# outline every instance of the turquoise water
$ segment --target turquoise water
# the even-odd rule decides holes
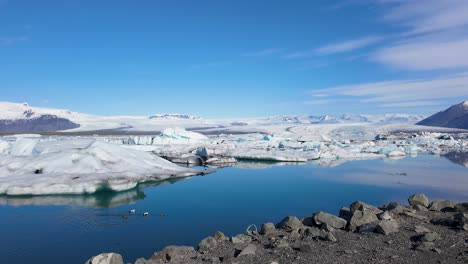
[[[234,167],[221,169],[213,174],[176,181],[142,185],[133,190],[120,193],[104,193],[97,195],[14,197],[0,196],[0,254],[3,263],[83,263],[91,256],[103,252],[120,252],[128,262],[140,257],[148,257],[168,244],[195,245],[203,238],[219,230],[231,235],[243,232],[248,225],[266,222],[277,222],[286,215],[307,216],[320,209],[336,214],[341,206],[360,200],[379,205],[392,201],[404,202],[411,193],[424,192],[432,199],[443,198],[459,201],[468,201],[468,169],[443,158],[432,156],[421,156],[416,158],[407,158],[400,160],[381,160],[353,161],[334,167],[322,167],[312,164],[291,165],[281,164],[241,163],[238,168]],[[129,209],[136,209],[137,215],[127,215]],[[147,218],[141,215],[145,210],[151,214]]]

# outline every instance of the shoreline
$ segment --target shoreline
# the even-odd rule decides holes
[[[357,200],[348,207],[342,207],[338,216],[324,212],[318,212],[300,219],[294,216],[287,216],[277,224],[265,223],[259,228],[253,226],[247,227],[246,233],[227,238],[220,230],[201,241],[197,249],[189,246],[168,246],[147,258],[138,258],[134,264],[179,263],[348,263],[466,263],[468,259],[468,202],[458,204],[448,200],[435,200],[431,202],[424,194],[416,194],[408,198],[409,205],[403,205],[393,202],[376,207]],[[85,264],[124,264],[122,256],[117,253],[103,253],[88,260]]]

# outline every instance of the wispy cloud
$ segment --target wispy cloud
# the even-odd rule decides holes
[[[285,55],[284,58],[291,59],[307,58],[319,55],[329,55],[333,54],[349,52],[367,47],[374,44],[379,42],[385,38],[382,36],[368,36],[362,38],[354,39],[336,43],[329,44],[313,49],[304,51],[300,51],[291,53]]]
[[[404,43],[395,44],[380,49],[371,55],[371,60],[391,66],[399,69],[414,70],[427,70],[450,69],[464,67],[468,67],[468,37],[462,38],[448,40],[435,38],[423,39],[417,38]]]
[[[332,54],[346,52],[355,50],[363,48],[369,46],[378,42],[385,38],[381,36],[368,36],[370,37],[365,37],[363,38],[346,41],[338,43],[331,44],[323,46],[315,50],[316,53],[322,55]]]
[[[417,0],[408,0],[404,1],[392,0],[390,5],[387,5],[389,0],[381,1],[378,2],[386,4],[388,8],[383,18],[386,22],[403,27],[403,32],[400,34],[397,42],[390,43],[374,52],[369,57],[371,61],[377,62],[397,69],[418,71],[435,70],[459,70],[468,67],[468,19],[468,1],[464,0],[424,0],[424,2]]]
[[[405,1],[392,1],[398,3],[392,6],[384,17],[386,21],[401,23],[410,29],[409,33],[415,34],[420,33],[425,33],[451,29],[461,27],[468,25],[468,1],[464,0],[407,0]],[[379,1],[385,3],[389,1]]]
[[[388,103],[387,103],[380,105],[380,107],[393,108],[398,107],[396,108],[405,107],[419,107],[436,106],[440,106],[445,104],[445,102],[441,101],[410,101],[406,102]]]
[[[333,97],[341,97],[352,98],[364,103],[375,103],[383,107],[403,107],[401,106],[411,107],[433,105],[435,101],[439,101],[444,99],[463,98],[468,98],[468,91],[467,87],[468,79],[468,72],[466,73],[450,75],[437,78],[432,78],[405,80],[389,81],[365,83],[332,87],[310,91],[309,94],[313,96],[326,93]]]

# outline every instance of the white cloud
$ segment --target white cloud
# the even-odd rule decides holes
[[[422,71],[429,70],[459,70],[468,66],[468,0],[430,0],[382,1],[378,1],[387,8],[384,17],[384,21],[391,23],[395,26],[403,26],[403,31],[398,37],[399,41],[395,43],[391,43],[385,47],[379,49],[370,55],[371,60],[397,69]]]
[[[346,85],[310,91],[309,94],[311,95],[327,93],[331,96],[345,96],[349,98],[354,98],[359,101],[365,103],[374,103],[384,107],[389,107],[416,106],[416,102],[420,102],[420,106],[424,106],[424,102],[430,105],[437,101],[445,99],[462,98],[468,98],[468,72],[463,74],[453,75],[436,78],[431,78],[407,80],[388,81],[380,82],[365,83],[353,85]]]
[[[380,36],[368,36],[370,37],[365,37],[363,38],[346,41],[323,46],[315,50],[315,53],[322,55],[332,54],[346,52],[355,50],[369,46],[378,42],[382,40],[384,38]]]
[[[380,49],[371,55],[371,59],[377,62],[398,68],[412,70],[426,70],[449,69],[468,66],[468,37],[460,39],[452,40],[439,40],[435,39],[423,40],[418,39],[412,40],[406,43],[397,44]]]
[[[384,17],[385,20],[392,22],[397,22],[401,23],[410,29],[408,33],[412,34],[433,32],[461,27],[468,25],[468,1],[464,0],[407,0],[405,1],[395,1],[398,3],[392,6]]]
[[[380,107],[385,107],[389,108],[398,107],[419,107],[434,106],[438,106],[443,105],[446,103],[439,101],[409,101],[407,102],[387,103],[380,105]]]
[[[369,46],[378,42],[385,38],[382,36],[369,36],[367,37],[359,38],[331,44],[325,45],[321,47],[315,49],[304,51],[290,53],[285,55],[284,58],[291,59],[305,58],[320,55],[328,55],[332,54],[348,52],[360,49]]]

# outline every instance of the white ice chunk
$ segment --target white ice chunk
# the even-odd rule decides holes
[[[10,146],[11,147],[9,142],[4,140],[0,140],[0,154],[9,154],[10,150]]]
[[[158,180],[174,177],[182,177],[201,174],[201,171],[180,167],[153,154],[141,151],[123,148],[117,145],[100,141],[96,141],[83,148],[75,148],[63,149],[59,152],[53,152],[36,155],[17,157],[19,156],[4,155],[0,156],[0,194],[19,195],[33,194],[84,193],[92,193],[104,188],[119,191],[133,188],[139,182]]]
[[[190,131],[186,131],[186,130],[182,128],[175,127],[173,128],[167,128],[163,130],[162,135],[164,136],[173,138],[178,139],[186,139],[194,141],[197,141],[208,140],[208,137],[199,133]]]
[[[37,154],[37,151],[35,149],[36,143],[37,145],[37,141],[38,140],[30,138],[22,137],[17,139],[15,143],[11,146],[10,154],[14,156],[26,156],[30,155]]]
[[[402,157],[406,156],[406,153],[402,151],[395,150],[395,151],[388,152],[386,155],[389,157],[393,158],[394,157]]]

